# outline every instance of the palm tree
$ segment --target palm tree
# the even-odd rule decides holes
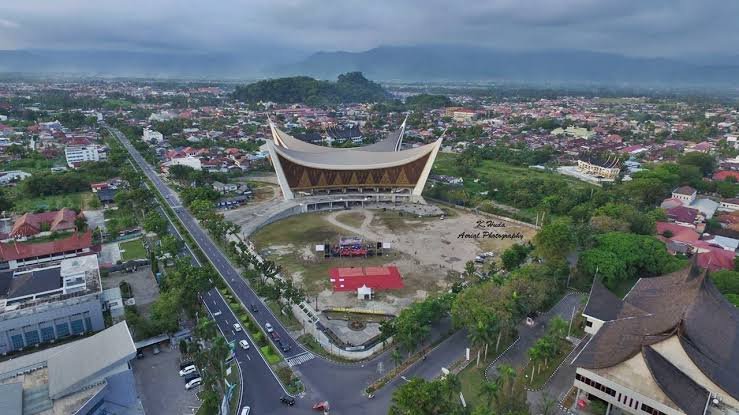
[[[403,362],[403,357],[399,349],[396,347],[392,352],[390,356],[396,368],[397,367]]]
[[[458,375],[451,373],[445,376],[445,380],[450,399],[461,391],[461,382]]]
[[[538,341],[527,351],[529,356],[532,368],[531,373],[531,381],[533,381],[534,375],[534,369],[542,357],[543,351],[541,345]]]
[[[487,381],[482,384],[481,389],[478,396],[484,397],[489,407],[496,397],[499,390],[499,383],[492,381]]]
[[[216,336],[217,330],[214,321],[208,318],[201,318],[198,322],[195,329],[196,333],[201,339],[209,340]]]
[[[558,340],[564,339],[568,328],[568,322],[563,319],[559,316],[555,316],[549,323],[548,331],[550,335],[554,336]]]

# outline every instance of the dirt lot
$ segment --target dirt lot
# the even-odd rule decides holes
[[[318,295],[319,308],[334,307],[353,307],[395,313],[413,301],[424,298],[429,294],[448,289],[453,279],[453,272],[462,272],[466,261],[472,260],[481,252],[494,251],[497,255],[514,243],[529,241],[536,232],[531,228],[451,209],[443,220],[438,218],[421,218],[397,211],[353,209],[326,213],[317,213],[295,216],[267,226],[252,236],[252,240],[259,251],[267,257],[276,261],[297,282],[301,283],[310,296]],[[328,280],[328,270],[333,267],[385,265],[396,264],[404,278],[405,288],[392,292],[381,292],[371,301],[359,301],[354,293],[333,293]],[[368,241],[390,243],[393,247],[385,257],[328,259],[315,253],[315,244],[333,243],[341,236],[359,235]]]

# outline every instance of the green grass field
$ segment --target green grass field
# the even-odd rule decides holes
[[[147,253],[145,247],[140,239],[119,243],[119,247],[121,251],[121,254],[123,261],[128,261],[136,259],[144,259],[147,257]]]
[[[91,201],[95,196],[92,192],[82,192],[69,194],[34,198],[28,198],[21,195],[16,195],[15,202],[14,211],[20,214],[39,211],[58,210],[64,208],[68,208],[78,210],[90,207]]]

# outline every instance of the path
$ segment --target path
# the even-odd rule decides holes
[[[550,310],[538,318],[536,326],[530,327],[523,322],[519,324],[517,328],[520,339],[511,349],[486,369],[485,375],[487,379],[493,379],[496,375],[496,371],[499,366],[503,364],[507,364],[516,367],[523,367],[527,364],[529,360],[527,352],[532,345],[541,337],[546,333],[549,321],[555,316],[561,316],[564,320],[569,321],[572,315],[573,307],[579,307],[581,294],[572,292],[567,294]]]

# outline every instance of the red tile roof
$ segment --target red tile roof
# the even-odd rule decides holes
[[[92,232],[88,231],[83,234],[75,234],[67,238],[43,243],[22,243],[16,242],[4,243],[0,243],[0,261],[6,262],[8,261],[49,255],[63,252],[80,250],[92,247]]]
[[[736,181],[739,181],[739,172],[735,171],[731,171],[723,170],[722,171],[718,171],[714,173],[713,178],[715,180],[720,180],[722,181],[728,179],[729,177],[733,177]]]
[[[43,225],[48,224],[50,232],[74,229],[77,213],[70,209],[65,208],[56,211],[33,214],[27,213],[20,217],[15,223],[10,233],[10,237],[20,237],[31,236],[40,233]]]
[[[708,269],[710,271],[714,271],[724,269],[734,270],[734,264],[735,254],[734,252],[710,246],[702,249],[708,249],[708,252],[702,252],[697,254],[697,264],[701,267]]]
[[[693,228],[682,226],[674,223],[660,222],[656,222],[656,230],[658,235],[662,235],[664,232],[669,230],[673,236],[665,239],[676,241],[683,242],[690,242],[697,241],[700,236]]]
[[[404,287],[401,275],[396,266],[388,266],[386,267],[369,267],[333,268],[329,270],[330,278],[334,291],[355,291],[362,286],[366,286],[375,290],[382,290],[399,289]]]

